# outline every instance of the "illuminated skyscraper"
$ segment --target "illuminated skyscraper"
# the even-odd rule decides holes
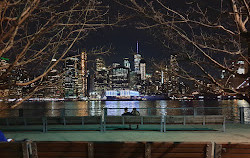
[[[146,63],[144,59],[143,58],[140,62],[140,70],[141,80],[145,81],[146,79]]]
[[[98,95],[102,96],[104,93],[108,88],[108,70],[105,65],[105,62],[103,58],[100,57],[95,60],[96,68],[94,76],[94,90]]]
[[[139,74],[140,74],[140,65],[141,55],[139,53],[139,49],[138,40],[137,42],[137,54],[134,55],[134,68],[136,73]]]
[[[169,72],[170,70],[169,77],[169,81],[170,81],[168,86],[168,90],[170,94],[178,94],[179,92],[179,77],[175,74],[178,73],[179,69],[178,63],[176,57],[177,59],[177,55],[171,55],[170,61]]]
[[[82,86],[82,91],[83,97],[86,97],[87,93],[87,56],[86,52],[82,52],[81,55],[81,70],[82,84],[83,88]]]
[[[130,71],[130,65],[129,58],[124,58],[124,67],[129,68]]]
[[[96,66],[96,71],[101,71],[104,67],[105,69],[105,62],[103,58],[100,57],[95,60]]]
[[[79,75],[78,66],[77,66],[79,61],[78,58],[72,57],[68,57],[70,58],[66,58],[65,63],[65,73],[64,84],[65,98],[77,98],[78,96],[78,79]]]
[[[113,90],[122,89],[128,89],[129,87],[129,69],[123,66],[115,66],[117,67],[112,67],[110,71],[109,77],[110,81],[110,85]]]

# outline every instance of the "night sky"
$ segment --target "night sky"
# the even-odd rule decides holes
[[[147,73],[152,65],[152,57],[156,61],[164,61],[169,63],[170,55],[178,53],[166,48],[161,44],[159,40],[155,39],[148,30],[142,30],[136,29],[137,23],[141,22],[146,19],[141,17],[136,14],[134,14],[129,10],[116,4],[106,3],[111,6],[110,15],[115,15],[119,12],[124,13],[130,13],[136,16],[132,19],[122,22],[123,27],[108,27],[102,28],[96,31],[91,31],[87,38],[78,43],[77,46],[81,51],[86,50],[90,50],[97,47],[110,46],[111,44],[113,49],[111,55],[102,57],[106,60],[105,61],[107,66],[111,65],[112,63],[117,62],[123,65],[123,58],[128,57],[130,61],[132,70],[133,70],[133,55],[136,51],[136,42],[139,41],[139,52],[146,61],[147,65]],[[167,2],[169,6],[179,11],[182,10],[188,10],[188,7],[186,5],[187,1],[178,0],[174,1]],[[97,56],[90,56],[88,62],[89,62],[88,67],[94,68],[94,63],[89,61],[93,61]],[[202,1],[203,7],[206,7],[205,3]],[[219,6],[217,2],[215,6]],[[215,3],[216,1],[212,1]]]
[[[141,30],[134,28],[131,26],[129,27],[125,27],[109,28],[101,29],[95,32],[90,33],[87,39],[82,43],[80,47],[90,49],[96,47],[107,46],[112,45],[113,50],[111,52],[115,54],[111,54],[108,56],[104,56],[105,62],[106,60],[106,65],[110,65],[114,62],[123,63],[123,59],[124,57],[128,57],[130,59],[131,65],[133,61],[133,55],[136,51],[136,43],[138,40],[139,44],[139,52],[145,60],[149,62],[153,58],[157,60],[158,59],[168,59],[171,53],[172,52],[167,52],[161,45],[158,40],[157,40],[153,37],[151,35],[147,30]]]

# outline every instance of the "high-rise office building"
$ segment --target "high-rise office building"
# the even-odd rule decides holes
[[[168,88],[169,94],[174,95],[174,94],[178,94],[179,92],[179,77],[175,74],[178,73],[179,69],[178,63],[176,57],[177,59],[177,55],[171,55],[170,61],[169,72],[170,72],[169,75],[170,75],[169,77],[169,81]]]
[[[141,55],[139,53],[139,45],[137,40],[137,54],[134,55],[134,69],[137,74],[140,74],[140,65]]]
[[[105,62],[103,58],[99,57],[98,59],[97,57],[95,61],[96,65],[96,71],[99,71],[103,69],[104,67],[105,69]]]
[[[87,56],[86,52],[82,52],[81,55],[81,70],[82,84],[83,88],[82,86],[82,96],[85,97],[87,96],[87,74],[88,76],[87,71]]]
[[[44,97],[62,97],[62,88],[63,90],[62,85],[62,81],[60,75],[59,77],[59,72],[55,67],[48,73],[47,77],[47,81],[50,83],[48,83],[44,92]],[[53,64],[57,61],[56,59],[52,59],[52,64]]]
[[[129,87],[129,69],[123,66],[119,66],[111,68],[109,77],[110,81],[110,85],[113,90],[122,89],[128,89]]]
[[[108,88],[109,87],[108,82],[109,77],[108,70],[105,65],[105,62],[103,58],[98,58],[94,61],[96,61],[96,70],[94,76],[94,89],[93,89],[97,95],[101,96],[105,94],[104,93]]]
[[[145,81],[146,79],[146,62],[143,58],[140,62],[140,70],[141,80]]]
[[[124,67],[129,68],[129,71],[131,69],[130,66],[129,58],[124,58]]]
[[[77,98],[79,94],[78,94],[80,90],[78,89],[82,86],[79,86],[79,79],[78,81],[79,75],[79,70],[78,65],[79,59],[74,57],[68,57],[70,58],[66,58],[65,63],[65,75],[64,80],[65,98]]]

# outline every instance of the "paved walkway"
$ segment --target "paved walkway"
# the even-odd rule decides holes
[[[117,130],[107,131],[103,133],[99,131],[48,131],[47,133],[43,133],[38,131],[28,131],[4,132],[6,137],[15,139],[16,140],[21,140],[26,138],[35,141],[163,141],[186,142],[250,142],[250,125],[234,124],[226,124],[226,132],[222,132],[221,130],[215,131],[190,131],[182,130],[172,131],[176,129],[185,127],[181,125],[175,126],[166,126],[170,130],[165,133],[162,133],[158,131],[149,131],[127,130]],[[205,127],[210,128],[219,129],[221,126],[210,125]],[[193,127],[191,126],[185,126],[188,129]]]

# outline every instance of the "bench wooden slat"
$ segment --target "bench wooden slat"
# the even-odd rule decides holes
[[[84,146],[51,146],[51,145],[47,147],[46,146],[38,147],[40,152],[44,152],[49,151],[53,152],[60,151],[66,151],[66,150],[71,152],[75,152],[79,151],[86,152],[88,151],[88,148]]]
[[[1,152],[0,155],[1,158],[22,158],[23,156],[22,152]]]
[[[13,142],[9,143],[5,142],[4,143],[0,143],[0,151],[18,151],[16,150],[21,151],[22,149],[22,145],[19,143]]]
[[[95,156],[93,157],[98,158],[144,158],[144,153],[117,153],[119,154],[115,153],[104,154],[102,153],[95,153]]]
[[[152,149],[157,148],[168,148],[172,147],[179,148],[203,148],[208,144],[206,143],[171,143],[165,142],[167,143],[163,142],[155,142],[153,143],[152,143],[151,147]]]
[[[37,154],[39,158],[42,157],[60,157],[64,158],[77,157],[88,157],[88,142],[36,142],[37,150]]]
[[[123,147],[128,148],[144,148],[144,144],[142,143],[135,143],[137,142],[133,143],[121,143],[119,142],[115,143],[117,142],[112,143],[106,142],[108,143],[94,143],[94,147],[96,148],[100,148],[104,147],[107,148],[105,147],[114,148],[125,148]]]
[[[89,156],[87,154],[87,152],[74,152],[70,151],[70,152],[65,150],[64,151],[52,152],[47,152],[49,151],[43,152],[39,152],[38,150],[38,157],[41,157],[39,156],[44,157],[65,157],[63,158],[68,157],[85,157]]]
[[[62,157],[60,156],[56,157],[58,156],[53,156],[53,158],[73,158],[71,157]],[[49,158],[46,156],[39,156],[39,158]],[[81,157],[72,157],[75,158],[87,158],[89,157],[85,157],[79,156]]]
[[[124,147],[126,148],[101,148],[93,150],[96,152],[107,153],[139,153],[137,152],[142,153],[146,150],[143,148],[128,148]]]
[[[236,153],[241,154],[249,154],[250,156],[250,148],[230,148],[232,149],[228,148],[230,149],[222,150],[222,154],[227,153],[238,154]]]
[[[166,153],[164,152],[174,153],[178,152],[179,153],[204,153],[204,148],[178,148],[172,147],[174,148],[169,147],[171,148],[153,148],[153,149],[151,148],[152,153]]]
[[[250,155],[248,154],[239,154],[241,153],[233,154],[225,154],[227,153],[223,154],[222,153],[221,158],[250,158]]]
[[[135,142],[133,143],[127,142],[114,142],[110,143],[94,143],[94,157],[97,158],[104,158],[108,157],[113,158],[130,158],[134,157],[135,158],[140,157],[144,158],[145,152],[145,143],[139,143]]]
[[[204,154],[202,153],[152,153],[151,158],[204,158]]]
[[[233,143],[229,142],[231,143],[216,143],[215,148],[215,158],[225,158],[229,157],[236,158],[236,157],[241,158],[250,158],[250,144]]]
[[[88,142],[63,142],[57,141],[53,142],[55,141],[52,142],[48,141],[50,142],[44,141],[46,142],[36,142],[37,145],[42,146],[76,146],[74,147],[78,146],[83,145],[87,146]]]
[[[5,142],[4,143],[0,143],[0,158],[22,158],[23,156],[22,145],[21,143],[13,142],[9,143]]]
[[[236,143],[234,144],[222,144],[222,147],[225,148],[230,148],[243,149],[250,149],[250,144],[242,144]]]
[[[52,151],[50,152],[57,151],[61,151],[74,152],[78,151],[87,152],[88,150],[88,144],[87,142],[81,143],[74,143],[68,142],[70,143],[66,142],[68,143],[63,142],[59,142],[53,143],[55,142],[48,143],[44,143],[41,142],[37,143],[37,148],[39,152]]]

